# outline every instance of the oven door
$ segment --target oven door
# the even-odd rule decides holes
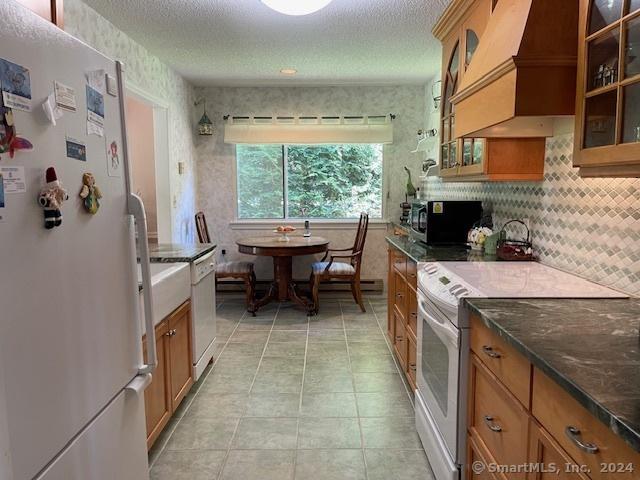
[[[460,349],[460,331],[447,319],[443,317],[421,292],[418,296],[419,312],[417,359],[418,366],[417,385],[420,394],[437,427],[439,434],[443,440],[453,460],[457,459],[458,400]]]

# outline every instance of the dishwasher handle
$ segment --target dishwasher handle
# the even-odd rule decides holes
[[[147,363],[140,366],[139,371],[139,375],[146,375],[154,372],[158,364],[157,359],[155,328],[155,323],[153,309],[152,287],[150,265],[150,259],[147,232],[147,225],[146,216],[143,203],[140,197],[134,194],[130,194],[129,200],[130,212],[135,219],[138,230],[138,243],[140,262],[142,275],[143,295],[143,306],[147,348]]]

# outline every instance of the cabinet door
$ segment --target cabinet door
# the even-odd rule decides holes
[[[409,287],[408,304],[407,328],[415,340],[417,337],[417,321],[418,315],[417,296],[417,292]]]
[[[540,471],[529,473],[527,480],[549,480],[553,479],[562,480],[590,480],[587,476],[580,472],[580,468],[546,431],[535,422],[536,421],[531,419],[529,463],[541,466]]]
[[[576,106],[576,126],[574,152],[574,166],[581,166],[581,176],[640,176],[640,62],[637,54],[640,35],[640,3],[634,0],[580,0],[578,67]]]
[[[28,8],[40,16],[62,28],[63,6],[63,0],[17,0],[17,2]]]
[[[482,441],[470,435],[467,438],[467,461],[465,466],[466,474],[462,477],[468,480],[507,480],[502,473],[498,473],[494,474],[489,471],[489,465],[495,462],[491,456],[487,451]]]
[[[461,142],[456,139],[455,128],[455,114],[454,107],[450,100],[452,96],[456,93],[459,83],[460,71],[462,63],[458,30],[450,35],[443,44],[443,59],[442,70],[443,74],[442,81],[440,134],[441,132],[440,163],[440,175],[444,177],[457,175],[458,170],[459,146]]]
[[[395,328],[394,347],[399,361],[403,370],[406,371],[407,363],[407,338],[404,323],[404,321],[397,311],[394,311]]]
[[[407,290],[408,292],[407,284],[405,278],[396,271],[394,275],[395,301],[394,299],[394,303],[403,321],[406,321],[407,309],[408,304],[407,299]]]
[[[172,411],[176,409],[193,384],[192,368],[191,321],[191,315],[190,302],[188,301],[171,314],[168,319],[170,337],[170,371],[171,397]]]
[[[390,248],[388,252],[388,267],[387,284],[388,294],[387,317],[387,333],[390,341],[393,345],[395,333],[394,315],[395,293],[395,274],[394,267],[395,251]]]
[[[528,455],[527,449],[529,420],[528,413],[514,397],[482,363],[473,353],[471,355],[469,409],[468,427],[471,434],[481,440],[493,458],[501,465],[517,465],[526,463]],[[509,480],[519,480],[524,479],[524,473],[512,473]]]
[[[158,365],[152,376],[152,381],[145,391],[145,410],[147,433],[147,447],[150,448],[168,422],[172,413],[171,396],[169,385],[169,365],[168,344],[169,340],[168,333],[169,329],[167,319],[156,326],[156,344]],[[145,361],[147,357],[146,343],[143,338],[143,349]]]
[[[414,341],[409,334],[407,337],[407,365],[406,372],[411,386],[415,391],[416,387],[417,355],[417,349],[416,345]]]

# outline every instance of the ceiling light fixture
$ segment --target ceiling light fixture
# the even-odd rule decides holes
[[[293,68],[284,68],[280,70],[280,72],[281,74],[287,76],[294,76],[297,74],[297,70]]]
[[[289,0],[260,0],[268,7],[278,12],[288,15],[296,16],[307,15],[318,11],[327,6],[333,0],[299,0],[295,1]]]

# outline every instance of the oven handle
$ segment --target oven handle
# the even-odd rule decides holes
[[[426,309],[426,304],[423,299],[419,299],[418,305],[420,317],[424,318],[435,331],[444,334],[452,343],[456,343],[458,339],[459,335],[459,331],[452,325],[447,321],[441,322],[433,315],[429,313]]]

